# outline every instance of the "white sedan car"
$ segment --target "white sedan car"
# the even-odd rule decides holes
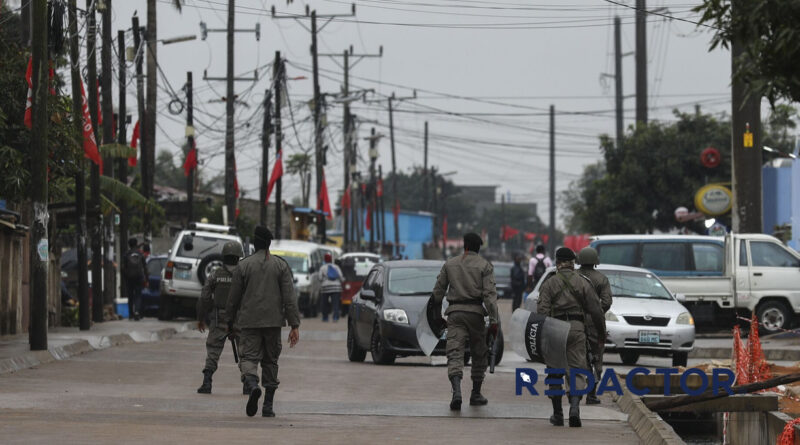
[[[634,365],[642,354],[654,356],[672,356],[673,366],[686,366],[689,352],[693,349],[695,337],[694,321],[690,313],[678,300],[679,296],[671,294],[657,276],[646,269],[613,265],[598,265],[597,270],[606,275],[610,282],[613,299],[611,308],[605,315],[607,332],[604,352],[619,352],[623,364]],[[556,271],[552,267],[538,284],[525,303],[526,310],[535,311],[541,284]]]

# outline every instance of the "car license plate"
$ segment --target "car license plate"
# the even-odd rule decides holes
[[[175,272],[175,277],[176,279],[187,280],[191,280],[191,270],[183,270],[177,269]]]
[[[660,341],[660,333],[657,331],[639,331],[639,343],[652,344],[658,344]]]

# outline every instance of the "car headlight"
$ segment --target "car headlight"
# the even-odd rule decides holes
[[[685,325],[694,325],[694,321],[693,318],[689,312],[684,312],[680,314],[679,314],[676,320],[676,324]]]
[[[605,320],[607,321],[618,322],[619,320],[617,316],[613,313],[613,312],[609,311],[605,313]]]
[[[401,309],[385,309],[383,312],[384,318],[385,320],[398,323],[404,324],[408,324],[409,322],[407,315],[405,311]]]

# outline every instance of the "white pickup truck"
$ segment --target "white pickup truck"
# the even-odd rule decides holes
[[[678,296],[699,323],[713,323],[735,313],[756,313],[764,331],[775,331],[790,328],[800,312],[800,254],[784,245],[772,236],[760,234],[729,234],[725,238],[697,236],[663,235],[615,235],[593,237],[591,245],[598,250],[601,262],[647,268],[656,273],[669,290]]]

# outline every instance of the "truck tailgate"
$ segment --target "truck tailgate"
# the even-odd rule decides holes
[[[735,302],[733,296],[733,282],[731,277],[723,276],[716,276],[714,277],[660,277],[662,281],[667,287],[670,292],[685,295],[687,303],[706,302],[714,301],[722,308],[735,308]]]

